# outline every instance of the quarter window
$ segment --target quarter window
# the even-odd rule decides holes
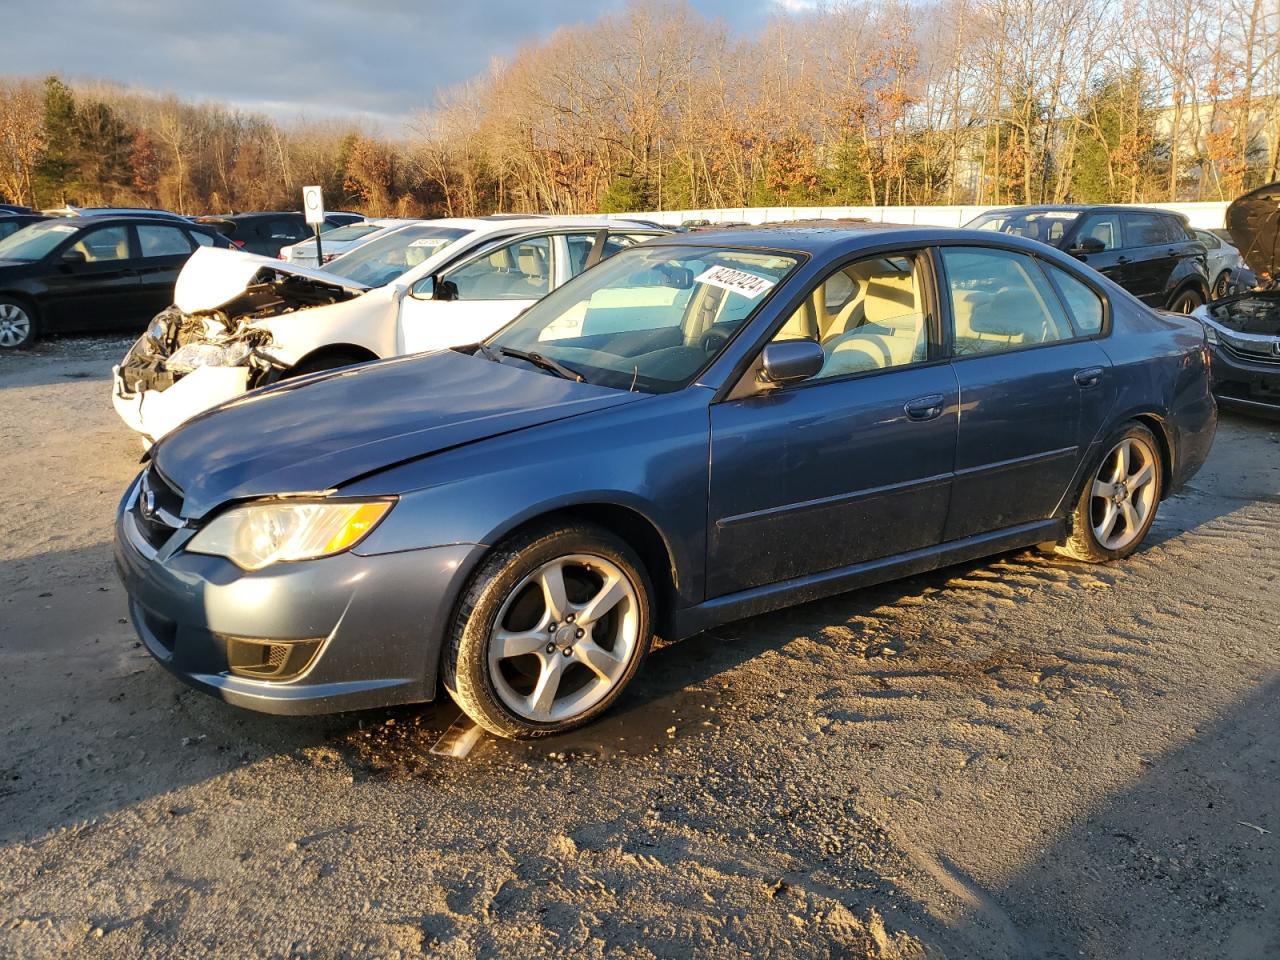
[[[550,242],[547,236],[522,239],[498,248],[450,273],[445,279],[455,284],[458,300],[533,300],[545,296],[550,290]]]
[[[215,242],[211,236],[205,233],[198,231],[191,231],[190,235],[198,246],[214,246]]]
[[[1003,352],[1072,338],[1074,333],[1055,293],[1034,260],[1029,256],[1004,250],[951,247],[941,250],[948,284],[954,332],[954,353],[958,356]]]
[[[1101,298],[1086,284],[1065,271],[1044,262],[1043,266],[1056,285],[1066,304],[1077,333],[1086,336],[1096,335],[1101,332],[1103,321],[1103,306]]]
[[[142,258],[172,256],[189,254],[193,249],[184,232],[174,227],[147,225],[138,225],[137,229]]]
[[[809,339],[821,343],[827,359],[815,380],[898,367],[925,361],[928,351],[927,325],[917,260],[914,255],[893,255],[859,260],[833,273],[816,287],[776,334],[774,341]]]

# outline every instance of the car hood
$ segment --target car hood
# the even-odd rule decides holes
[[[382,469],[462,445],[573,416],[636,401],[645,395],[578,383],[452,351],[405,357],[303,377],[252,393],[192,419],[152,447],[152,460],[162,475],[184,493],[183,517],[196,520],[224,502],[271,495],[319,493]]]
[[[1244,194],[1231,203],[1225,214],[1225,225],[1247,266],[1258,274],[1268,274],[1273,277],[1280,275],[1280,181],[1263,186]]]
[[[186,314],[218,309],[241,295],[252,282],[273,275],[287,275],[319,280],[357,294],[369,289],[367,285],[315,268],[241,251],[202,246],[187,260],[177,278],[174,290],[174,305]]]

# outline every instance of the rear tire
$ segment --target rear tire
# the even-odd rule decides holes
[[[1174,297],[1169,306],[1169,311],[1186,315],[1191,313],[1197,308],[1203,305],[1205,301],[1201,293],[1196,288],[1185,288]]]
[[[1215,281],[1211,291],[1211,299],[1221,299],[1229,294],[1232,275],[1231,270],[1224,270],[1219,275]]]
[[[587,724],[610,708],[639,669],[652,643],[652,588],[643,564],[629,545],[604,528],[583,522],[545,523],[518,534],[495,548],[472,578],[462,598],[451,635],[442,654],[442,682],[458,705],[472,720],[490,732],[506,738],[535,738],[563,732]]]
[[[0,350],[12,351],[29,349],[39,338],[39,328],[35,312],[26,302],[7,295],[0,297]]]
[[[1156,515],[1165,483],[1159,445],[1152,431],[1140,423],[1132,420],[1109,438],[1104,457],[1086,476],[1071,516],[1071,535],[1056,548],[1058,553],[1080,561],[1098,563],[1125,558],[1133,553],[1143,542]]]

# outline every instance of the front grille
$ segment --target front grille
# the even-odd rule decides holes
[[[141,534],[154,549],[160,549],[183,524],[181,517],[183,498],[181,492],[164,478],[153,465],[144,472],[133,510],[135,521]]]
[[[1280,354],[1275,353],[1274,345],[1268,343],[1255,345],[1251,344],[1247,348],[1242,343],[1229,341],[1221,337],[1221,344],[1227,354],[1235,358],[1245,361],[1280,365]]]

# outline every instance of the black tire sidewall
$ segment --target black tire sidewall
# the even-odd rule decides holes
[[[510,738],[534,738],[563,732],[587,724],[609,709],[629,684],[648,655],[652,640],[653,592],[649,576],[638,556],[625,542],[604,528],[589,524],[575,522],[537,526],[500,544],[474,575],[461,599],[451,635],[442,654],[442,675],[446,689],[470,717],[491,732]],[[513,713],[502,701],[494,686],[488,665],[488,644],[494,621],[512,590],[529,574],[555,557],[574,554],[596,554],[620,567],[633,582],[641,610],[636,653],[612,691],[596,705],[574,718],[550,723],[538,723]]]
[[[1073,534],[1077,537],[1084,536],[1090,551],[1098,560],[1118,560],[1128,557],[1143,544],[1157,515],[1166,484],[1166,479],[1159,441],[1148,427],[1136,421],[1130,421],[1111,435],[1103,446],[1103,453],[1091,466],[1085,477],[1073,514]],[[1107,549],[1099,543],[1094,533],[1091,514],[1092,486],[1103,464],[1107,462],[1116,446],[1127,438],[1138,438],[1143,440],[1152,451],[1157,472],[1157,486],[1153,506],[1138,536],[1124,548],[1117,550]]]
[[[39,340],[40,328],[38,316],[31,304],[20,298],[9,295],[0,295],[0,305],[14,305],[23,311],[27,317],[30,325],[29,332],[26,340],[16,346],[6,346],[0,345],[0,352],[16,352],[30,349]]]

